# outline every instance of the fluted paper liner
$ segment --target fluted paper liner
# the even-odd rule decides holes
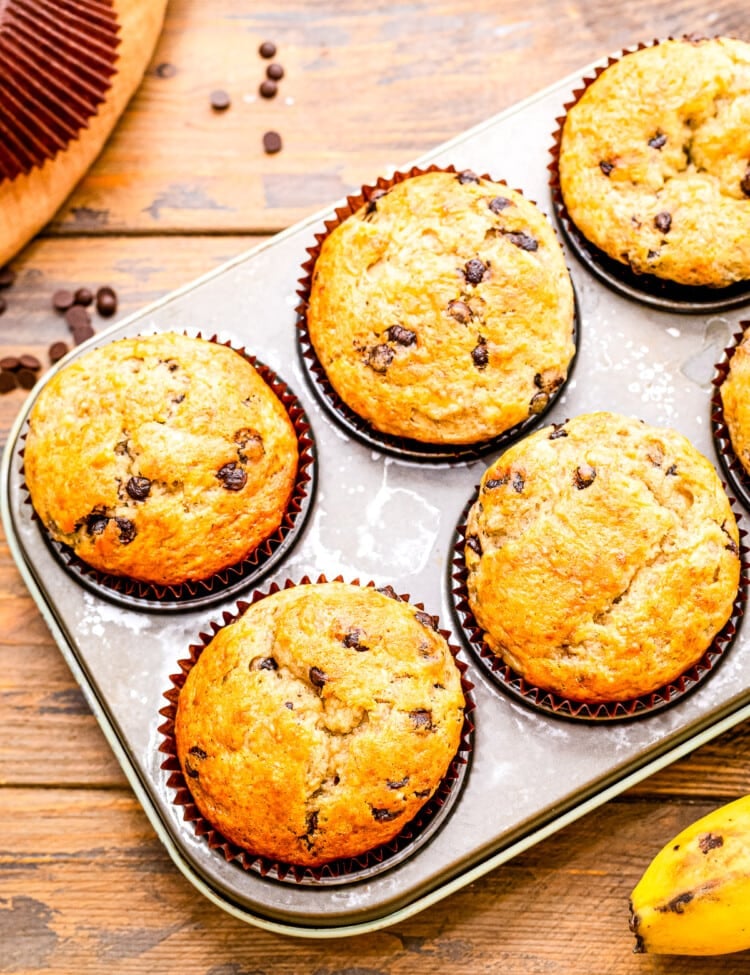
[[[734,334],[732,344],[725,349],[722,359],[716,366],[711,401],[711,423],[714,442],[721,467],[731,487],[736,493],[746,509],[750,510],[750,475],[735,452],[728,426],[724,414],[721,387],[730,370],[730,364],[735,352],[750,328],[750,320],[743,320],[738,323],[740,331]]]
[[[196,836],[205,839],[210,849],[226,860],[262,877],[295,885],[320,886],[344,885],[369,879],[401,863],[428,843],[446,820],[459,796],[468,770],[473,743],[474,725],[471,716],[475,706],[471,692],[474,686],[466,676],[468,665],[459,658],[459,648],[450,643],[450,631],[437,630],[446,640],[460,674],[465,703],[464,720],[459,748],[438,788],[416,815],[391,842],[365,851],[355,857],[339,859],[314,867],[284,863],[249,852],[226,838],[203,817],[194,802],[178,759],[174,732],[178,698],[190,670],[218,631],[235,621],[254,603],[283,589],[313,583],[306,575],[297,583],[287,580],[282,587],[274,582],[266,592],[255,591],[249,601],[238,601],[234,612],[224,611],[221,623],[211,622],[211,632],[201,632],[196,642],[188,648],[188,658],[177,661],[181,672],[170,676],[172,686],[163,694],[169,703],[158,712],[166,719],[157,729],[163,737],[159,749],[166,757],[160,766],[168,775],[166,786],[174,792],[173,803],[183,809],[183,819]],[[407,602],[410,596],[396,593],[390,587],[381,587],[393,598]],[[325,575],[319,575],[314,584],[329,582]],[[424,609],[422,603],[412,603],[417,609]],[[357,578],[349,584],[362,585]],[[332,581],[344,582],[342,575]],[[375,587],[375,583],[369,581],[366,586]]]
[[[550,173],[549,181],[554,212],[566,242],[584,266],[594,275],[615,291],[651,307],[687,314],[724,310],[745,304],[750,298],[750,280],[738,282],[723,288],[683,285],[653,275],[636,273],[629,266],[612,258],[587,239],[571,219],[562,195],[559,176],[559,160],[563,130],[567,114],[588,88],[605,70],[625,56],[659,44],[661,40],[655,39],[648,43],[643,42],[608,57],[606,64],[596,67],[592,75],[582,78],[579,86],[573,90],[571,100],[563,105],[563,114],[555,119],[557,127],[553,133],[553,144],[550,149],[552,160],[547,167]],[[704,40],[687,35],[681,38],[670,37],[666,40]]]
[[[0,8],[0,183],[26,173],[52,159],[84,130],[105,99],[115,73],[120,26],[111,0],[6,0]]]
[[[316,243],[307,248],[308,258],[302,265],[303,276],[298,280],[297,326],[301,360],[316,396],[332,418],[356,439],[382,452],[406,459],[439,462],[448,462],[478,458],[507,445],[540,424],[566,387],[576,360],[580,328],[579,306],[574,286],[574,316],[572,338],[574,350],[564,382],[550,395],[548,403],[540,413],[531,415],[511,428],[490,439],[462,445],[431,443],[396,436],[377,430],[343,401],[331,384],[311,342],[307,322],[307,312],[315,265],[324,241],[332,231],[364,205],[401,182],[430,172],[467,173],[503,186],[508,186],[507,181],[484,174],[478,175],[469,170],[458,171],[453,165],[444,167],[434,164],[424,168],[415,166],[404,172],[395,172],[390,178],[379,177],[374,185],[364,185],[358,194],[347,196],[345,204],[335,209],[335,216],[325,221],[325,231],[315,234]],[[519,195],[524,195],[520,189],[514,189]]]
[[[628,699],[606,702],[573,700],[532,684],[515,671],[486,644],[483,633],[469,605],[467,584],[468,574],[464,556],[466,525],[470,509],[478,498],[479,486],[462,513],[456,532],[449,581],[455,619],[465,642],[481,670],[500,690],[525,705],[553,717],[591,723],[609,723],[649,716],[677,703],[707,679],[725,656],[733,641],[744,613],[748,582],[748,549],[742,540],[747,533],[740,527],[740,581],[730,617],[698,661],[675,679],[647,694]],[[731,505],[734,510],[735,499],[728,496]]]
[[[159,585],[100,571],[79,558],[70,547],[51,538],[35,511],[34,517],[52,553],[73,578],[98,595],[129,608],[168,612],[210,606],[247,588],[271,570],[290,550],[299,536],[311,511],[317,478],[316,448],[308,418],[297,397],[275,372],[244,349],[234,347],[231,342],[220,342],[215,334],[208,340],[230,347],[249,362],[283,405],[295,430],[299,452],[295,482],[280,526],[240,561],[204,579],[169,585]],[[26,503],[32,504],[25,484]]]

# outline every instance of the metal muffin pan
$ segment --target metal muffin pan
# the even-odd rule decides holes
[[[269,930],[310,937],[333,937],[371,931],[404,919],[472,881],[702,743],[750,716],[750,627],[741,628],[724,660],[701,686],[672,707],[628,723],[574,724],[533,710],[495,687],[465,653],[476,704],[473,754],[462,792],[441,829],[412,856],[372,879],[333,888],[289,885],[248,873],[210,849],[182,819],[161,764],[159,725],[169,678],[198,634],[235,607],[237,594],[223,606],[166,615],[120,607],[86,590],[57,563],[43,540],[22,488],[22,436],[37,387],[17,419],[3,458],[1,491],[4,526],[17,565],[156,831],[180,870],[206,897],[235,916]],[[79,350],[143,331],[196,329],[244,346],[287,381],[307,412],[318,447],[318,483],[314,507],[295,546],[257,586],[322,574],[390,585],[425,606],[462,643],[450,607],[454,533],[466,503],[493,457],[446,464],[390,457],[352,438],[319,404],[300,361],[296,330],[297,283],[307,251],[331,210],[315,216],[98,335]],[[575,372],[544,423],[599,409],[618,411],[679,430],[716,463],[710,419],[711,379],[743,311],[678,313],[655,309],[612,291],[570,255],[569,264],[579,298],[582,326]],[[417,161],[485,172],[522,190],[553,218],[547,168],[557,116],[589,67],[464,134]]]

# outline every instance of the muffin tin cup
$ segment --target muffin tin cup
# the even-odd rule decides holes
[[[312,580],[306,576],[297,583],[287,580],[283,586],[273,583],[266,592],[255,591],[250,600],[238,602],[234,612],[224,611],[221,623],[211,622],[211,632],[201,632],[188,649],[189,657],[178,661],[180,673],[171,675],[171,686],[163,695],[169,703],[159,711],[165,720],[157,729],[162,737],[158,750],[166,756],[160,766],[168,775],[166,785],[173,793],[173,804],[182,809],[184,822],[220,857],[264,878],[291,885],[324,886],[347,885],[372,878],[396,866],[425,846],[444,824],[459,796],[469,768],[473,742],[474,723],[471,716],[475,706],[471,692],[474,686],[467,677],[468,665],[458,658],[459,648],[451,644],[449,631],[438,630],[447,642],[461,676],[461,684],[466,704],[459,748],[435,793],[393,840],[354,857],[339,859],[314,867],[284,863],[251,853],[226,838],[203,817],[194,802],[179,762],[174,732],[178,698],[190,671],[206,647],[220,630],[240,618],[251,605],[283,589],[312,584]],[[379,589],[392,598],[408,602],[410,596],[397,594],[389,587]],[[329,582],[324,574],[315,579],[315,584]],[[343,577],[338,576],[332,581],[343,582]],[[362,585],[356,578],[351,585]],[[423,604],[412,604],[421,609]],[[372,581],[367,586],[376,587]]]
[[[634,698],[606,702],[573,700],[532,684],[520,675],[489,647],[469,604],[467,583],[468,575],[464,555],[468,515],[479,494],[479,485],[466,505],[456,529],[453,558],[449,570],[449,585],[454,616],[459,630],[481,671],[501,691],[525,706],[552,717],[583,723],[611,723],[649,717],[677,703],[706,680],[725,657],[737,633],[744,613],[748,583],[748,550],[743,540],[747,532],[740,527],[740,580],[730,617],[698,661],[679,676],[651,692]],[[734,510],[735,499],[728,497]]]
[[[346,203],[335,210],[335,217],[325,221],[325,231],[315,234],[316,244],[307,248],[308,260],[301,266],[304,274],[299,280],[297,318],[300,359],[317,399],[336,423],[361,442],[384,453],[404,459],[424,462],[447,463],[477,459],[506,446],[539,425],[566,388],[575,364],[581,325],[578,299],[572,282],[574,301],[573,341],[574,349],[565,380],[549,397],[548,403],[540,413],[531,415],[511,428],[490,439],[466,444],[434,444],[392,435],[376,429],[347,405],[333,388],[311,342],[307,322],[307,310],[312,286],[314,269],[324,241],[332,231],[364,205],[399,183],[417,176],[433,172],[461,174],[454,165],[424,167],[414,166],[406,172],[395,172],[391,178],[379,177],[375,184],[363,186],[358,194],[346,197]],[[490,180],[499,185],[508,186],[507,181],[482,174],[480,178]]]
[[[734,449],[724,413],[721,388],[730,370],[730,364],[736,350],[750,328],[750,320],[743,320],[738,323],[740,331],[735,333],[732,344],[725,349],[722,359],[716,366],[711,399],[711,425],[717,457],[730,486],[746,509],[750,510],[750,474],[746,471]]]
[[[214,334],[210,340],[231,348],[251,364],[283,405],[295,430],[299,451],[299,457],[295,482],[281,523],[276,530],[240,561],[204,579],[171,585],[159,585],[100,571],[79,558],[70,547],[53,539],[35,512],[33,516],[49,549],[60,565],[80,584],[95,594],[126,608],[169,613],[211,606],[246,589],[265,575],[290,552],[301,532],[312,509],[316,483],[316,448],[308,418],[296,395],[275,372],[243,348],[236,348],[229,342],[220,342]],[[26,504],[32,504],[25,481]]]
[[[626,55],[657,45],[663,41],[655,39],[649,43],[641,43],[608,58],[606,64],[596,67],[592,75],[583,78],[580,86],[572,92],[572,99],[563,105],[564,114],[556,119],[558,126],[553,133],[553,144],[550,150],[552,160],[548,167],[553,208],[564,239],[578,259],[591,273],[617,293],[651,307],[667,311],[689,314],[727,310],[746,304],[750,298],[750,280],[742,281],[723,288],[681,285],[654,275],[636,273],[628,266],[612,258],[587,239],[572,220],[563,199],[559,176],[559,162],[562,134],[568,111],[575,105],[587,89],[606,69]]]

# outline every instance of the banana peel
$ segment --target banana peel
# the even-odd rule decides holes
[[[142,78],[153,52],[162,27],[167,0],[110,0],[119,25],[117,55],[114,74],[103,102],[76,138],[51,158],[14,178],[0,180],[0,267],[8,262],[52,217],[91,165],[101,150]],[[10,9],[0,2],[0,28]],[[10,110],[7,105],[0,105],[0,121],[4,110]]]
[[[635,951],[662,954],[701,955],[717,955],[750,949],[750,795],[720,807],[689,826],[663,847],[651,862],[633,891],[630,902],[630,927],[636,939]]]

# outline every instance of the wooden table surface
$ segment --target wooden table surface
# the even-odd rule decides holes
[[[120,296],[118,319],[374,178],[603,55],[646,40],[691,32],[732,34],[750,41],[747,0],[717,0],[711,8],[692,0],[634,0],[624,5],[605,0],[414,0],[381,4],[366,0],[170,0],[164,31],[143,84],[98,161],[43,234],[12,262],[18,275],[0,324],[1,353],[34,352],[45,362],[49,343],[69,337],[64,322],[50,307],[56,288],[113,285]],[[0,972],[178,972],[182,975],[257,975],[308,972],[318,975],[423,975],[437,971],[527,973],[750,973],[750,953],[706,959],[635,956],[628,923],[628,895],[654,853],[679,829],[719,804],[750,791],[750,723],[742,724],[430,909],[401,924],[370,935],[317,942],[270,934],[233,918],[200,896],[171,863],[129,787],[1,540],[0,569]],[[274,39],[286,73],[275,100],[255,97],[265,66],[256,49],[262,40]],[[19,389],[0,397],[0,428],[4,438],[27,393]],[[260,139],[269,128],[280,132],[285,146],[278,155],[264,155]],[[221,114],[209,108],[209,93],[218,87],[229,91],[233,105]]]

